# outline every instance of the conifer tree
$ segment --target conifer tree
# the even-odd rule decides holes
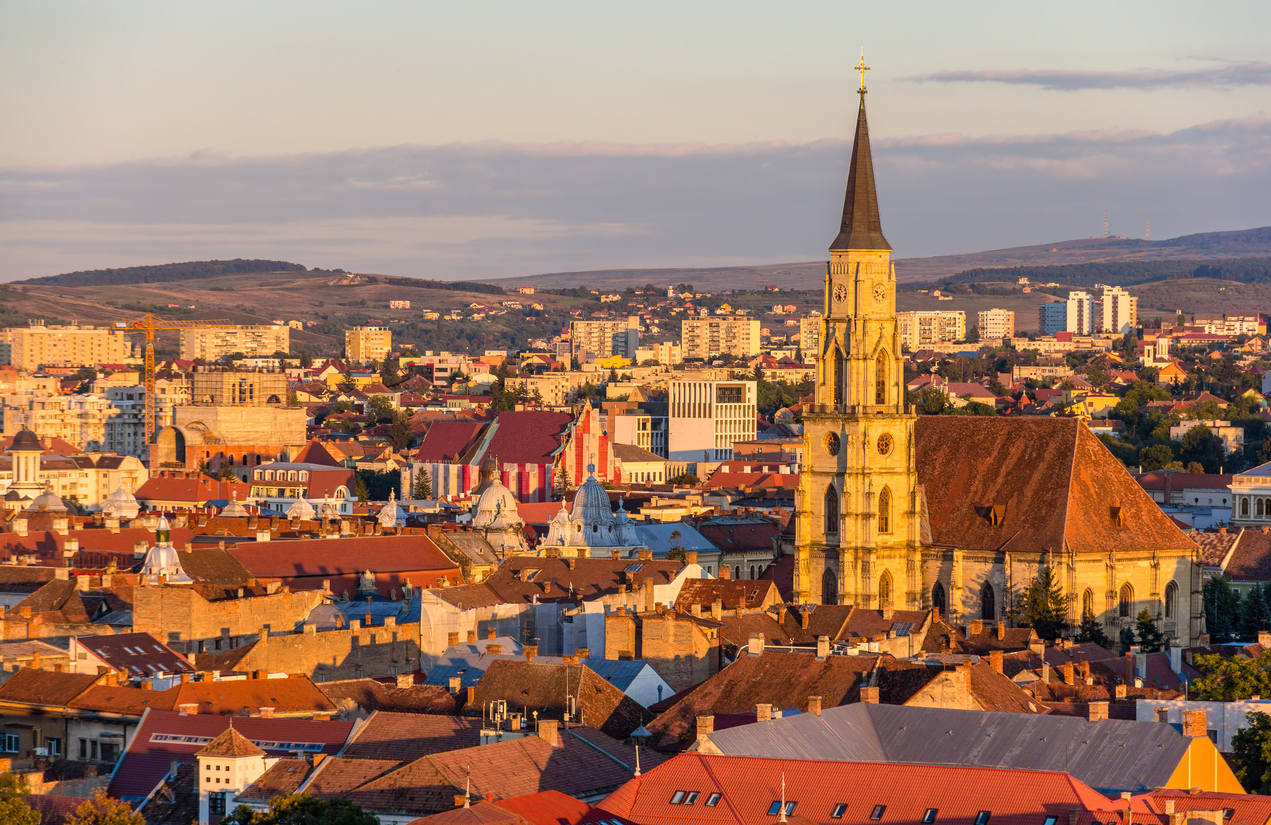
[[[416,476],[412,497],[418,500],[424,500],[431,499],[433,495],[431,480],[428,471],[424,469],[420,469]]]

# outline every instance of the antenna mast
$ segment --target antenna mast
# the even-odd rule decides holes
[[[1146,222],[1145,234],[1144,239],[1146,241],[1150,241],[1150,218],[1148,218]]]
[[[1109,235],[1108,220],[1108,215],[1107,210],[1104,210],[1103,219],[1103,227],[1102,238],[1106,239]]]

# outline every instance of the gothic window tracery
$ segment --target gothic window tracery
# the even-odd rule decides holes
[[[878,502],[878,532],[881,534],[886,534],[891,532],[891,495],[889,487],[884,487],[879,495]]]
[[[837,490],[832,483],[826,490],[824,504],[824,532],[827,534],[837,534],[839,531],[839,503]]]

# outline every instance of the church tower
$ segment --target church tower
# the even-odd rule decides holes
[[[797,508],[795,593],[801,603],[840,603],[875,609],[889,603],[902,610],[922,607],[920,497],[915,470],[914,413],[906,404],[900,341],[895,305],[895,272],[890,260],[891,249],[881,229],[866,117],[864,73],[867,69],[862,58],[859,109],[840,230],[829,249],[813,404],[804,411],[804,444]]]

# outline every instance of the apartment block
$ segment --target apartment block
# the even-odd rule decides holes
[[[1125,334],[1138,326],[1137,307],[1138,299],[1123,288],[1114,286],[1104,286],[1102,292],[1100,329],[1104,332]]]
[[[682,349],[679,343],[669,342],[661,342],[650,345],[644,345],[639,348],[636,353],[635,363],[638,365],[651,360],[663,366],[672,366],[682,363],[683,359]]]
[[[799,346],[805,358],[813,357],[819,352],[821,323],[823,319],[821,313],[815,312],[803,317],[799,321]]]
[[[683,359],[707,359],[717,355],[727,354],[742,357],[751,357],[759,353],[761,346],[760,319],[734,316],[724,316],[714,317],[707,316],[682,320],[681,346]]]
[[[1093,298],[1090,294],[1083,291],[1075,291],[1069,293],[1066,303],[1065,331],[1080,335],[1092,335],[1094,324],[1094,303]]]
[[[104,450],[147,459],[150,451],[144,439],[144,420],[145,390],[143,385],[129,386],[109,386],[104,388],[105,399],[119,412],[105,421]],[[190,383],[184,380],[161,380],[156,380],[156,428],[163,428],[173,424],[175,407],[190,402]]]
[[[106,421],[120,413],[106,398],[94,395],[33,395],[13,395],[0,397],[0,415],[3,419],[3,435],[8,436],[16,435],[23,428],[31,429],[39,438],[60,438],[80,449],[99,451],[105,441]]]
[[[667,457],[667,419],[665,415],[656,415],[642,411],[628,411],[614,416],[609,419],[610,436],[613,443],[640,447],[659,456]]]
[[[1043,336],[1053,336],[1066,330],[1067,306],[1066,301],[1055,301],[1039,305],[1038,316],[1038,326],[1039,334]]]
[[[290,353],[290,327],[284,324],[269,325],[250,325],[216,328],[180,330],[180,358],[184,360],[202,359],[208,361],[215,361],[227,355],[239,353],[245,356],[270,356],[279,351]]]
[[[347,360],[355,362],[380,361],[387,357],[392,349],[391,330],[383,327],[366,326],[347,329],[345,335],[345,352]]]
[[[614,355],[634,360],[639,344],[639,316],[630,316],[625,318],[609,320],[571,321],[570,327],[571,349],[571,356],[581,363],[588,354],[598,359],[608,358]]]
[[[732,459],[734,442],[755,440],[757,433],[757,384],[753,381],[693,381],[675,380],[668,383],[668,410],[667,457],[673,461],[720,461]]]
[[[50,366],[85,366],[122,363],[131,355],[131,347],[122,329],[89,326],[32,324],[28,327],[19,327],[6,330],[6,337],[11,346],[11,364],[22,370],[31,371]]]
[[[978,328],[981,341],[996,341],[1014,336],[1015,328],[1014,312],[1009,310],[995,308],[978,312]]]
[[[966,340],[966,313],[960,310],[952,311],[918,311],[897,313],[897,323],[899,328],[902,348],[915,351],[940,343]]]

